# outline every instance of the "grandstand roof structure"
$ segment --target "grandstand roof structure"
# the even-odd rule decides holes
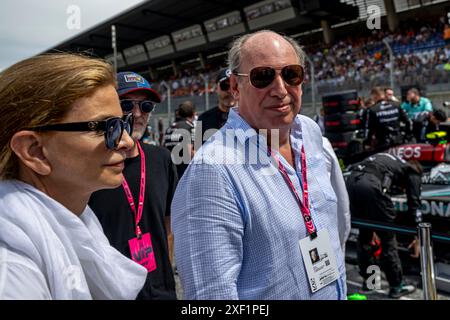
[[[305,31],[320,27],[320,20],[326,19],[333,23],[358,18],[358,7],[342,3],[338,0],[315,1],[273,0],[242,0],[238,1],[228,0],[152,0],[144,2],[65,41],[46,51],[56,51],[83,52],[87,51],[96,56],[110,58],[113,51],[112,47],[111,24],[116,27],[118,53],[125,56],[123,63],[119,65],[119,69],[126,67],[133,70],[150,65],[165,63],[200,52],[213,52],[219,48],[226,47],[233,35],[218,37],[212,40],[210,27],[204,22],[216,18],[220,18],[234,13],[234,17],[230,15],[226,23],[233,27],[233,22],[242,25],[242,30],[234,35],[263,28],[253,25],[259,16],[273,13],[270,19],[277,19],[276,14],[282,11],[284,16],[289,16],[289,9],[296,13],[284,22],[283,19],[270,25],[270,29],[281,30],[287,34]],[[198,29],[191,32],[203,33],[204,41],[196,45],[179,48],[176,43],[178,38],[174,33],[193,26]],[[175,49],[171,51],[164,51],[164,54],[153,56],[150,51],[154,44],[146,43],[157,38]],[[131,59],[126,55],[139,54],[145,58],[139,59]],[[327,3],[326,8],[319,8],[313,3]],[[286,9],[286,3],[291,7]]]
[[[152,1],[147,1],[105,21],[82,33],[57,45],[53,49],[74,51],[79,50],[93,49],[99,55],[106,55],[112,52],[111,45],[111,25],[113,24],[117,26],[118,48],[119,51],[131,46],[142,43],[147,40],[161,36],[170,34],[172,32],[194,24],[201,24],[206,20],[215,16],[219,16],[226,13],[257,2],[261,0],[243,0],[238,2],[242,5],[238,6],[236,1],[228,0],[190,0],[186,1],[168,0],[154,0]]]

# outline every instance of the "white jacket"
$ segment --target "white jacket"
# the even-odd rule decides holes
[[[100,223],[88,206],[80,217],[71,212],[61,204],[30,185],[16,180],[0,181],[0,299],[134,299],[144,284],[147,274],[146,269],[124,256],[110,245],[102,230]]]

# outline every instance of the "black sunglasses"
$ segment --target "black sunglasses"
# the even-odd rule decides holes
[[[251,70],[249,74],[245,74],[234,71],[233,74],[237,76],[242,76],[249,77],[250,84],[256,88],[261,89],[268,87],[274,80],[276,76],[277,72],[275,68],[261,66],[263,67],[256,67]],[[298,65],[288,65],[280,69],[280,74],[285,83],[291,86],[298,86],[303,82],[304,78],[304,70],[302,66]]]
[[[124,129],[131,137],[133,128],[133,114],[127,114],[123,118],[115,117],[100,121],[93,121],[69,123],[52,124],[34,127],[27,130],[36,131],[65,131],[69,132],[86,131],[104,131],[105,143],[107,148],[112,150],[117,148],[122,137]]]
[[[152,101],[148,100],[144,100],[142,101],[138,100],[126,99],[121,99],[120,102],[122,110],[127,113],[132,111],[134,107],[135,104],[138,104],[141,112],[145,113],[149,113],[153,111],[155,107],[156,103]]]
[[[230,88],[230,83],[229,79],[224,79],[226,80],[223,80],[219,82],[219,86],[222,91],[228,91]]]

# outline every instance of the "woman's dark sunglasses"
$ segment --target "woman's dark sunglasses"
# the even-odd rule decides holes
[[[226,80],[223,80],[219,82],[219,86],[222,91],[228,91],[230,88],[230,83],[229,79],[224,79]]]
[[[252,86],[256,88],[261,89],[268,87],[274,80],[276,76],[277,72],[275,68],[269,67],[256,67],[251,70],[249,74],[238,73],[237,71],[233,72],[235,75],[249,77],[249,80]],[[280,74],[285,83],[291,86],[298,86],[303,82],[304,78],[304,70],[302,66],[298,65],[288,65],[280,69]]]
[[[149,113],[153,111],[156,105],[153,101],[147,100],[139,101],[141,100],[123,99],[120,102],[122,110],[127,113],[131,112],[133,109],[135,104],[138,104],[141,112],[144,113]]]
[[[65,123],[45,125],[31,128],[27,130],[38,131],[65,131],[69,132],[86,131],[104,131],[105,143],[107,148],[111,150],[116,149],[120,142],[124,129],[131,137],[133,128],[133,116],[131,113],[121,118],[117,117],[111,118],[101,121],[91,121],[83,122]]]

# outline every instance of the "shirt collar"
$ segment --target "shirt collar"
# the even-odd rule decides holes
[[[245,144],[247,140],[254,137],[258,135],[261,143],[266,141],[265,136],[259,135],[256,130],[251,127],[245,119],[241,117],[238,111],[238,107],[234,107],[230,109],[228,120],[227,119],[226,128],[235,130],[235,134],[237,138],[240,143]],[[301,121],[299,116],[297,115],[294,120],[291,131],[291,138],[297,139],[301,139]]]
[[[231,108],[229,113],[225,128],[230,129],[234,129],[234,133],[236,137],[241,144],[245,144],[247,140],[254,137],[258,135],[258,132],[249,125],[245,119],[241,117],[238,111],[238,107]]]

